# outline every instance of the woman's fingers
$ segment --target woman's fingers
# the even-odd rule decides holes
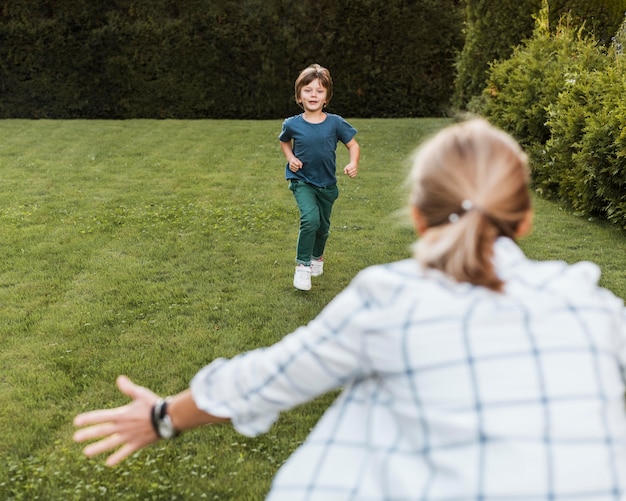
[[[73,437],[75,442],[82,442],[108,436],[113,434],[117,431],[115,423],[107,422],[102,424],[98,424],[79,430],[75,432]]]
[[[80,414],[75,417],[73,422],[75,426],[83,426],[114,421],[120,418],[126,409],[126,405],[112,409],[101,409]]]
[[[107,460],[106,464],[111,466],[119,462],[134,452],[158,440],[158,436],[152,425],[150,412],[152,407],[159,397],[147,388],[135,384],[125,376],[119,376],[116,382],[120,391],[131,398],[131,402],[123,406],[112,409],[103,409],[86,412],[78,415],[74,418],[74,425],[83,428],[75,432],[73,437],[76,442],[82,442],[90,440],[98,440],[84,447],[83,453],[89,457],[117,449]]]
[[[113,434],[97,442],[90,444],[83,449],[84,454],[89,457],[92,457],[108,451],[117,447],[124,443],[124,439],[117,434]]]
[[[131,398],[133,400],[153,400],[155,401],[159,398],[156,394],[147,388],[137,385],[131,381],[128,377],[122,375],[117,378],[116,383],[120,391]]]
[[[106,461],[106,466],[114,466],[135,452],[141,448],[137,446],[132,444],[127,443],[119,449],[114,453],[109,456]]]

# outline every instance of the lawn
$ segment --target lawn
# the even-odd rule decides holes
[[[72,441],[72,417],[80,411],[126,403],[113,384],[116,376],[122,373],[164,395],[184,390],[196,370],[215,358],[270,344],[313,317],[365,266],[408,257],[414,236],[405,214],[407,157],[422,139],[450,122],[443,119],[354,119],[363,153],[358,178],[339,177],[340,197],[335,206],[323,277],[315,279],[311,292],[295,291],[292,282],[298,213],[284,178],[284,163],[277,139],[281,121],[0,121],[0,222],[2,226],[0,261],[0,425],[4,431],[0,445],[0,499],[23,500],[171,500],[175,499],[262,500],[274,473],[306,435],[334,396],[330,394],[285,413],[267,435],[251,439],[242,437],[226,426],[190,431],[173,442],[155,444],[114,469],[104,468],[102,458],[87,460]],[[520,244],[533,259],[594,260],[603,268],[602,284],[626,298],[625,232],[604,223],[575,216],[557,204],[536,199],[536,230]],[[340,146],[339,163],[347,163],[347,152]]]

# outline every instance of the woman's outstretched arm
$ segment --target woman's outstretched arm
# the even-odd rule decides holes
[[[116,449],[118,449],[106,459],[107,466],[113,466],[137,451],[157,441],[159,437],[152,422],[152,410],[160,397],[148,389],[135,384],[124,375],[117,378],[117,387],[133,401],[121,407],[86,412],[75,417],[74,425],[83,428],[75,432],[74,439],[77,443],[97,439],[97,441],[86,446],[83,453],[90,457]],[[167,413],[175,429],[180,432],[207,424],[228,422],[230,419],[213,416],[197,408],[192,397],[190,390],[186,390],[173,397],[168,401]]]

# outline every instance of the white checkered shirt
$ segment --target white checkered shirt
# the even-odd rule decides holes
[[[497,240],[494,263],[507,284],[504,295],[466,284],[454,283],[435,270],[426,272],[412,259],[366,269],[311,322],[270,347],[245,353],[231,360],[219,359],[199,371],[190,385],[197,406],[212,414],[231,418],[236,430],[251,437],[268,430],[281,412],[337,387],[344,389],[305,441],[278,472],[268,497],[272,501],[324,501],[337,500],[522,501],[545,500],[598,501],[626,499],[626,427],[624,372],[626,361],[626,311],[622,300],[597,285],[600,270],[590,263],[539,262],[528,260],[510,239]]]

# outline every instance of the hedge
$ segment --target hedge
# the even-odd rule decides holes
[[[626,93],[626,61],[621,51],[625,37],[623,28],[611,46],[606,47],[579,27],[572,27],[571,20],[562,22],[554,34],[548,30],[546,13],[539,20],[533,37],[516,49],[512,57],[491,67],[487,86],[480,100],[473,101],[473,110],[514,135],[530,154],[533,186],[539,194],[567,203],[579,214],[604,218],[626,228],[626,106],[623,97]]]
[[[462,8],[457,0],[324,0],[293,2],[282,0],[122,0],[95,3],[90,0],[58,0],[54,2],[6,1],[0,4],[0,118],[22,117],[71,118],[280,118],[299,111],[292,98],[293,83],[299,71],[313,61],[329,67],[335,81],[335,97],[330,109],[352,117],[441,116],[448,108],[454,80],[454,59],[462,44]]]
[[[516,46],[523,42],[533,34],[533,18],[541,9],[546,15],[546,28],[554,34],[559,28],[560,19],[566,17],[572,25],[580,28],[585,35],[595,37],[602,45],[609,45],[613,36],[619,27],[626,10],[626,0],[466,0],[465,28],[466,42],[457,59],[457,78],[455,84],[454,104],[461,109],[471,108],[470,101],[479,95],[485,86],[490,64],[508,59]]]

